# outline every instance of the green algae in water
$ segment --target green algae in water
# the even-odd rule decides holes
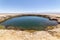
[[[49,19],[41,17],[35,16],[21,16],[23,17],[18,17],[10,19],[2,23],[2,25],[6,26],[7,27],[11,27],[12,26],[19,29],[30,30],[43,30],[48,26],[52,26],[57,25],[57,22],[55,21],[50,21]]]
[[[6,28],[2,25],[0,25],[0,29],[4,29]]]

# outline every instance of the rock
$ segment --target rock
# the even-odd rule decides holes
[[[52,34],[51,35],[60,39],[60,28],[56,28],[52,30],[47,31],[49,32],[48,33]]]
[[[37,31],[33,33],[28,32],[26,31],[22,31],[10,30],[5,30],[1,29],[0,32],[0,40],[60,40],[58,39],[55,37],[54,37],[51,35],[46,31]]]

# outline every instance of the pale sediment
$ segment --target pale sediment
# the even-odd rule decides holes
[[[0,30],[0,40],[60,40],[58,39],[55,37],[54,37],[51,35],[46,31],[37,31],[33,33],[30,33],[25,31],[21,31],[9,30]]]

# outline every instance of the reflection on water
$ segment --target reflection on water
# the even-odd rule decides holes
[[[55,21],[50,21],[49,19],[41,17],[35,16],[21,16],[23,17],[18,17],[10,19],[2,23],[2,25],[8,26],[12,26],[17,27],[21,29],[29,29],[40,30],[48,26],[52,26],[57,25],[57,22]]]

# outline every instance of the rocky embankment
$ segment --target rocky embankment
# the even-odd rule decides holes
[[[28,32],[26,31],[22,31],[10,30],[2,30],[1,28],[0,33],[0,40],[60,40],[60,39],[55,36],[53,36],[47,31],[36,31],[33,33]],[[59,33],[58,35],[60,35]]]
[[[43,14],[45,15],[41,14],[0,14],[0,23],[11,18],[17,17],[20,16],[40,16],[46,18],[48,18],[50,20],[54,20],[58,22],[59,24],[60,22],[60,15],[56,14]]]
[[[0,15],[0,23],[4,21],[14,17],[18,15]]]
[[[58,25],[57,28],[51,29],[53,30],[41,31],[37,31],[31,32],[27,31],[15,30],[9,29],[11,30],[5,29],[0,29],[0,40],[60,40],[60,25]],[[58,26],[59,26],[59,27],[58,28]]]
[[[45,31],[36,31],[31,33],[26,31],[13,30],[1,29],[0,30],[0,40],[60,40],[60,28],[54,28],[56,29]]]
[[[0,29],[0,40],[60,40],[60,24],[58,25],[57,26],[57,27],[51,30],[42,31],[38,31],[30,32],[25,30],[25,31],[18,30],[8,29]]]

